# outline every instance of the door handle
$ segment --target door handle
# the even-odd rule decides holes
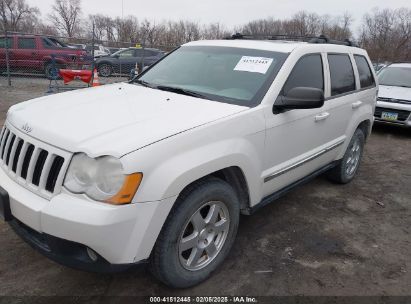
[[[315,116],[315,120],[316,122],[324,120],[328,118],[330,114],[331,113],[325,112],[322,113]]]
[[[360,101],[359,101],[352,103],[352,108],[354,109],[359,108],[362,104],[364,102]]]

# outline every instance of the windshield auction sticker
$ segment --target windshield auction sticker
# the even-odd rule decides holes
[[[266,74],[273,61],[273,59],[271,58],[257,57],[243,56],[238,63],[234,69],[235,71],[239,71],[252,72],[257,73]]]

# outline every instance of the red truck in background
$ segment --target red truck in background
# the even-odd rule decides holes
[[[34,35],[16,34],[12,34],[7,37],[0,35],[0,73],[6,71],[6,44],[7,42],[9,57],[9,67],[12,72],[30,72],[41,73],[50,79],[57,75],[58,69],[68,68],[71,69],[82,69],[90,66],[92,59],[85,50],[70,48],[58,40],[52,37]]]

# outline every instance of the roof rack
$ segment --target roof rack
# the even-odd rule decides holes
[[[356,47],[357,45],[353,42],[348,39],[342,41],[330,39],[326,35],[314,36],[304,36],[282,35],[251,35],[236,33],[229,37],[224,38],[230,40],[278,40],[295,41],[299,41],[316,44],[335,44],[340,45],[351,46]]]

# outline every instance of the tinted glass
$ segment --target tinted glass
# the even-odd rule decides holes
[[[42,40],[43,44],[44,47],[47,48],[55,48],[56,46],[53,42],[48,39],[43,38]]]
[[[129,50],[121,51],[117,54],[121,57],[134,57],[135,55],[135,54],[134,50],[130,49]]]
[[[4,37],[0,37],[0,48],[5,48],[6,46],[6,38]],[[9,48],[11,48],[12,44],[12,38],[9,38],[8,36],[7,41],[8,41],[7,46]]]
[[[36,49],[35,39],[33,38],[18,38],[18,48],[21,49]]]
[[[342,54],[329,54],[328,59],[330,68],[331,84],[331,95],[333,96],[353,91],[356,89],[355,82],[355,78],[351,61],[348,55]]]
[[[261,102],[262,98],[273,81],[288,54],[261,50],[212,46],[186,46],[178,49],[153,66],[138,79],[146,82],[155,87],[164,86],[183,89],[198,93],[211,100],[247,106],[254,106]]]
[[[402,87],[411,88],[411,67],[407,67],[403,66],[404,67],[396,66],[388,66],[380,71],[378,75],[380,85],[391,86],[395,86]]]
[[[376,85],[369,65],[368,62],[364,56],[356,55],[354,55],[354,56],[358,70],[359,75],[360,79],[361,88],[365,88]]]
[[[148,53],[148,51],[146,50],[143,51],[143,49],[135,49],[135,53],[136,55],[134,56],[138,57],[142,57],[143,56],[143,52],[145,56],[149,56]]]
[[[286,95],[292,88],[299,87],[310,87],[319,89],[324,90],[324,85],[323,68],[321,56],[322,55],[317,54],[313,55],[309,55],[304,57],[299,60],[293,69],[284,86],[283,89],[282,95]]]

